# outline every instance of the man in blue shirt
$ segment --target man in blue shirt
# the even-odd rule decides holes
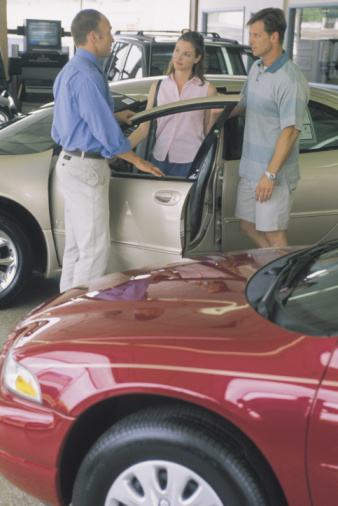
[[[283,50],[282,46],[287,25],[283,11],[276,8],[266,8],[254,14],[248,23],[250,35],[249,43],[252,47],[254,56],[261,57],[253,65],[242,91],[243,97],[230,116],[246,113],[242,156],[239,171],[241,179],[237,193],[236,215],[240,220],[241,232],[246,235],[259,247],[275,247],[288,245],[287,231],[292,202],[293,193],[300,177],[298,161],[299,151],[299,134],[302,128],[305,111],[309,96],[309,89],[307,81],[298,68]]]
[[[143,160],[132,151],[129,139],[125,139],[117,122],[129,122],[130,111],[114,114],[114,103],[100,65],[101,58],[110,55],[113,38],[111,31],[111,26],[107,18],[97,11],[88,9],[77,14],[72,23],[71,30],[77,50],[75,55],[65,66],[56,78],[54,85],[54,118],[52,128],[52,137],[63,149],[57,162],[56,169],[65,200],[65,227],[66,241],[60,287],[61,291],[84,284],[105,274],[110,249],[109,214],[109,187],[110,175],[109,162],[115,157],[119,157],[135,165],[139,170],[162,176],[162,172],[151,163]]]

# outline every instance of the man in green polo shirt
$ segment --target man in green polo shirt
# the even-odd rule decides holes
[[[258,247],[281,246],[288,246],[287,230],[294,191],[300,178],[298,161],[299,149],[299,134],[302,128],[304,115],[309,96],[309,89],[307,81],[296,65],[289,58],[282,47],[287,24],[283,11],[277,8],[266,8],[256,13],[248,22],[250,41],[254,56],[261,57],[253,65],[242,91],[243,97],[234,110],[231,116],[245,112],[245,126],[242,155],[239,172],[241,179],[237,193],[236,215],[240,220],[241,232],[249,237]]]

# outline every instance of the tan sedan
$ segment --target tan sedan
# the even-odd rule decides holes
[[[138,113],[133,118],[135,124],[164,115],[185,112],[202,108],[224,108],[223,112],[202,145],[194,161],[188,178],[166,177],[159,179],[144,173],[140,173],[132,166],[120,160],[112,166],[110,199],[111,221],[111,253],[110,272],[161,262],[168,262],[203,254],[239,250],[254,246],[239,232],[239,221],[234,215],[236,192],[239,179],[238,170],[243,138],[244,116],[226,121],[229,114],[238,101],[245,77],[224,76],[210,79],[220,92],[219,96],[182,102],[144,111],[148,92],[154,78],[130,80],[112,84],[111,89],[117,109],[128,108]],[[60,149],[50,137],[53,109],[51,104],[18,119],[0,131],[0,307],[8,305],[22,289],[34,269],[43,273],[47,278],[60,275],[64,243],[63,201],[54,168]],[[296,191],[289,229],[289,240],[292,245],[312,244],[338,237],[338,92],[312,86],[300,146],[301,180]],[[145,141],[136,148],[138,153],[147,159],[150,155],[149,144]],[[127,127],[124,135],[129,135],[132,127]]]

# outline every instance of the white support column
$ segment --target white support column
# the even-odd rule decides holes
[[[0,0],[0,44],[1,52],[4,64],[6,75],[8,77],[7,73],[8,67],[8,53],[7,30],[7,0]]]

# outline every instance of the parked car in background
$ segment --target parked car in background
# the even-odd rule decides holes
[[[60,295],[31,312],[10,334],[0,356],[0,472],[18,487],[51,506],[163,505],[220,506],[337,506],[338,376],[338,242],[301,250],[286,248],[203,256],[149,269],[139,269],[110,275]]]
[[[238,219],[234,216],[237,187],[239,180],[238,170],[242,147],[244,116],[226,121],[232,109],[238,102],[245,77],[224,76],[211,79],[214,85],[225,94],[170,104],[145,111],[149,88],[156,78],[124,81],[110,84],[117,110],[128,108],[135,111],[133,127],[125,125],[124,132],[127,136],[140,122],[171,114],[183,114],[197,109],[220,108],[224,110],[200,147],[187,178],[169,177],[158,178],[146,173],[140,173],[131,165],[119,159],[112,166],[110,195],[111,237],[110,273],[138,266],[174,261],[187,257],[245,249],[253,246],[240,232]],[[23,288],[34,268],[49,278],[60,274],[65,241],[64,222],[64,202],[54,168],[60,149],[50,135],[54,107],[50,104],[16,120],[0,131],[0,307],[9,304]],[[300,146],[301,181],[295,195],[289,229],[289,238],[292,245],[312,244],[338,237],[338,209],[337,205],[338,185],[338,138],[337,134],[338,114],[338,93],[311,86],[311,96],[305,119]],[[147,159],[151,156],[152,134],[135,149],[139,155]]]
[[[114,42],[110,57],[104,60],[103,65],[104,71],[109,81],[116,81],[125,79],[164,75],[166,71],[174,50],[176,42],[182,32],[153,32],[149,31],[127,32],[118,31],[114,35]],[[240,44],[234,40],[222,38],[216,33],[203,34],[206,51],[206,73],[220,75],[247,75],[254,59],[250,45]]]

